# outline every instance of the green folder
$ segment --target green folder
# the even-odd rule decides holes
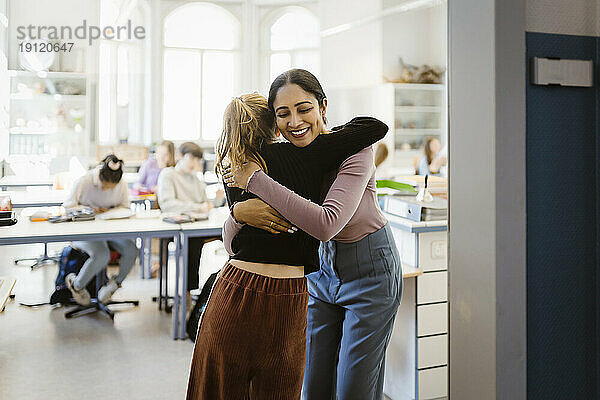
[[[388,188],[393,189],[410,194],[417,193],[417,189],[416,189],[411,185],[390,180],[376,180],[376,188]]]

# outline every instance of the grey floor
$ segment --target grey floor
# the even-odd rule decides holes
[[[175,341],[171,339],[171,315],[159,311],[151,299],[158,291],[157,279],[142,280],[137,265],[116,295],[116,299],[139,299],[140,307],[116,312],[114,323],[102,315],[88,315],[68,320],[64,318],[65,309],[46,306],[33,309],[17,304],[47,301],[52,290],[57,271],[55,264],[32,271],[27,266],[15,266],[13,260],[18,257],[35,256],[43,251],[42,245],[24,245],[20,246],[0,246],[0,276],[14,277],[17,281],[14,291],[16,298],[8,303],[4,312],[0,313],[0,400],[17,399],[33,400],[38,399],[184,399],[189,364],[193,345],[190,341]],[[64,244],[52,244],[49,249],[61,249]]]
[[[140,278],[140,266],[136,266],[115,296],[116,299],[136,299],[141,302],[139,307],[116,312],[114,324],[105,316],[94,314],[68,320],[64,318],[65,308],[53,308],[46,306],[35,308],[23,307],[19,303],[35,303],[48,301],[53,289],[58,267],[54,263],[32,271],[27,265],[15,266],[13,260],[20,257],[37,256],[43,252],[43,245],[25,245],[21,246],[0,246],[0,277],[12,277],[18,280],[13,291],[16,296],[0,315],[0,400],[75,399],[79,400],[112,399],[184,399],[188,369],[193,346],[190,341],[175,341],[171,339],[172,325],[171,315],[157,310],[157,305],[150,299],[157,294],[158,284],[157,279],[145,280]],[[203,253],[200,280],[204,281],[210,273],[211,265],[222,265],[225,255],[208,248],[212,244],[207,244]],[[66,244],[49,244],[50,253],[58,252]]]

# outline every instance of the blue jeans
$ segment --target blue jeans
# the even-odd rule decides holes
[[[318,400],[335,399],[344,400],[382,399],[385,356],[402,292],[402,276],[400,259],[389,224],[355,243],[322,242],[319,250],[321,269],[307,276],[309,293],[307,337],[307,356],[303,388],[303,400]]]
[[[120,254],[119,269],[119,273],[116,279],[117,284],[121,284],[134,265],[136,259],[139,252],[134,241],[125,239],[100,241],[79,241],[73,242],[73,246],[87,253],[89,257],[82,267],[75,281],[75,287],[79,289],[85,287],[94,277],[99,272],[105,268],[110,259],[110,251],[109,246]]]

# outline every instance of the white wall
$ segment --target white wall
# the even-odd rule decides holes
[[[321,77],[326,88],[332,88],[348,86],[364,86],[380,83],[382,72],[382,37],[381,20],[377,20],[322,39],[321,48]],[[378,14],[381,8],[380,1],[349,0],[342,3],[336,0],[321,0],[319,16],[322,30],[353,22],[366,17]]]
[[[400,56],[405,63],[419,66],[425,64],[446,66],[447,40],[447,3],[443,3],[434,7],[395,14],[383,18],[382,28],[383,32],[383,74],[386,78],[393,79],[398,78],[400,73],[398,60]]]
[[[450,399],[503,399],[518,400],[526,398],[526,277],[525,146],[525,0],[449,0],[449,114],[450,118],[449,229],[450,373]]]
[[[600,0],[526,0],[526,31],[549,33],[591,36],[600,36]]]

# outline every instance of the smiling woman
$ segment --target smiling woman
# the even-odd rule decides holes
[[[325,132],[327,100],[320,84],[316,79],[311,80],[300,77],[299,84],[294,83],[286,84],[289,79],[289,75],[285,73],[277,77],[273,83],[269,95],[269,107],[275,111],[277,129],[285,138],[297,147],[304,147],[311,143],[320,133]]]
[[[188,383],[188,399],[228,399],[247,398],[249,393],[252,399],[299,399],[305,362],[307,291],[305,274],[318,270],[317,240],[283,222],[286,234],[247,226],[241,229],[233,244],[234,254],[225,266],[215,284],[199,328]],[[284,136],[300,144],[274,142],[273,111],[264,97],[257,94],[249,94],[234,98],[225,111],[223,132],[217,144],[217,171],[224,171],[226,158],[235,169],[240,168],[248,160],[256,160],[272,176],[308,198],[318,201],[321,182],[326,171],[337,168],[344,159],[385,136],[388,126],[373,118],[356,118],[331,135],[319,135],[324,129],[323,115],[324,93],[318,84],[305,89],[292,88],[284,102],[278,102]],[[226,192],[229,205],[255,197],[241,189],[227,187]],[[304,70],[306,77],[316,81],[313,75]]]
[[[330,186],[324,201],[303,197],[289,186],[268,176],[251,163],[223,175],[229,185],[244,189],[258,196],[274,208],[248,201],[234,205],[232,217],[239,221],[267,231],[275,229],[285,234],[280,228],[280,219],[303,230],[297,233],[307,233],[322,241],[319,248],[320,270],[307,275],[310,299],[308,305],[307,359],[303,387],[303,398],[308,399],[321,399],[332,398],[332,388],[336,388],[338,399],[382,399],[383,391],[385,354],[401,297],[402,287],[400,257],[389,225],[378,204],[375,188],[373,150],[370,146],[344,160],[338,170],[317,185]],[[304,70],[294,69],[281,74],[271,85],[269,105],[276,114],[276,122],[279,130],[296,147],[308,149],[323,138],[325,114],[327,103],[322,87],[315,76]],[[225,225],[223,235],[226,249],[236,250],[229,242],[239,240],[236,230],[240,227],[231,218]],[[302,170],[311,164],[308,160],[302,164]],[[330,136],[339,136],[335,127]],[[265,228],[264,219],[272,219]]]

